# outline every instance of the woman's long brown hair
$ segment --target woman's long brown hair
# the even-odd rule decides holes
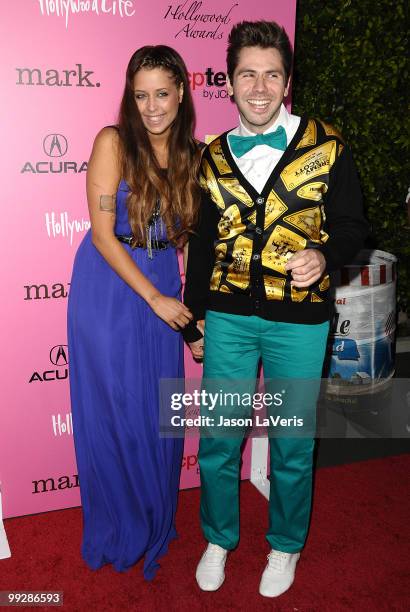
[[[141,242],[146,246],[146,229],[154,211],[157,198],[161,200],[161,215],[167,230],[168,239],[179,246],[185,242],[197,219],[199,203],[199,188],[197,177],[200,160],[200,152],[193,135],[195,124],[195,113],[189,85],[187,69],[180,55],[170,47],[163,45],[141,47],[133,54],[127,67],[125,88],[120,108],[118,125],[122,151],[123,175],[131,190],[128,200],[128,215],[135,242]],[[158,67],[171,72],[174,78],[176,87],[183,86],[183,97],[175,120],[171,128],[168,144],[168,170],[166,174],[161,170],[154,153],[135,101],[133,82],[134,75],[142,68],[151,69]]]

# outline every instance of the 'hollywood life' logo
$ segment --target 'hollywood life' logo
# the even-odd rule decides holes
[[[45,213],[45,225],[48,238],[53,239],[61,237],[69,240],[71,246],[73,245],[74,235],[80,233],[85,233],[90,229],[91,225],[89,219],[82,218],[80,219],[71,219],[68,211],[61,212],[57,213],[53,211]]]
[[[63,87],[100,88],[101,82],[96,82],[91,78],[95,71],[89,70],[84,70],[83,64],[75,64],[75,69],[58,69],[52,68],[48,69],[38,68],[20,67],[16,68],[18,80],[16,81],[16,85],[23,86],[34,86]]]
[[[127,17],[132,17],[135,13],[134,4],[134,0],[38,0],[41,13],[44,16],[56,15],[65,19],[65,27],[68,28],[68,22],[70,17],[79,13],[93,13],[97,16],[104,15],[109,15],[118,16],[122,18]]]
[[[176,38],[181,35],[191,39],[196,39],[219,40],[223,38],[225,32],[223,27],[228,25],[231,21],[231,16],[233,11],[238,5],[238,3],[232,3],[229,9],[223,13],[218,13],[207,11],[203,1],[195,1],[189,4],[187,0],[180,4],[170,4],[165,12],[163,20],[172,20],[178,23],[178,29],[174,36]],[[179,27],[182,22],[182,27]]]
[[[56,415],[51,415],[52,427],[53,433],[55,437],[60,436],[73,436],[73,424],[72,413],[70,412],[63,415],[59,413]]]
[[[68,379],[68,345],[54,345],[49,352],[49,359],[54,368],[45,370],[40,372],[38,371],[33,372],[29,380],[29,384],[33,382],[44,382],[59,381]]]
[[[193,92],[194,92],[202,87],[202,96],[210,100],[213,99],[224,99],[230,97],[225,87],[226,83],[226,73],[222,71],[215,72],[210,66],[206,70],[189,72],[188,75],[190,86]]]
[[[61,158],[65,157],[68,150],[68,143],[67,139],[63,134],[57,133],[50,133],[45,136],[43,140],[42,147],[44,154],[51,159],[48,160],[30,161],[25,162],[20,172],[23,174],[27,173],[34,174],[80,174],[87,171],[87,161],[69,161]]]

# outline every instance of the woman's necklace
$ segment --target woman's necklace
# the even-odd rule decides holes
[[[164,231],[164,227],[161,215],[161,205],[160,200],[158,197],[155,204],[154,210],[148,223],[146,227],[146,238],[148,258],[153,259],[153,243],[159,244],[158,243]]]

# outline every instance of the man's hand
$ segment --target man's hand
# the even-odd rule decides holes
[[[286,270],[291,272],[292,278],[291,285],[298,288],[304,288],[308,287],[314,283],[323,275],[326,265],[325,258],[321,252],[315,249],[304,249],[294,254],[288,261],[286,265]]]
[[[196,341],[188,344],[191,350],[194,359],[199,360],[203,359],[204,351],[204,337]],[[204,331],[205,321],[203,320],[198,320],[196,325],[198,330],[204,335]]]
[[[203,347],[204,339],[202,338],[198,340],[189,344],[193,358],[197,360],[201,360],[203,357],[204,351]]]

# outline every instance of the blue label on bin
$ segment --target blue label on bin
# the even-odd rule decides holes
[[[353,384],[364,383],[370,379],[386,378],[391,376],[394,371],[394,365],[393,344],[391,336],[387,336],[377,339],[358,342],[350,338],[342,338],[338,337],[331,339],[331,350],[332,354],[330,365],[329,377],[342,379]]]

